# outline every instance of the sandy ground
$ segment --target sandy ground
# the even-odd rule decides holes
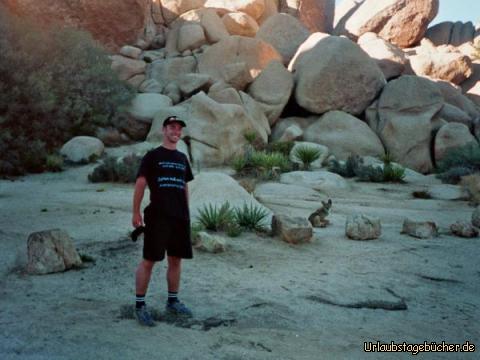
[[[165,267],[163,263],[157,265],[146,301],[161,319],[155,328],[143,328],[133,320],[130,309],[134,300],[134,272],[141,255],[141,241],[133,244],[126,236],[130,228],[132,185],[90,184],[86,178],[93,165],[68,169],[64,173],[33,175],[14,181],[0,181],[0,359],[230,359],[411,359],[411,353],[364,353],[364,342],[401,343],[445,342],[463,344],[466,340],[478,346],[475,353],[424,353],[420,359],[477,359],[480,343],[480,252],[479,239],[464,239],[443,234],[436,239],[420,240],[400,234],[403,217],[436,221],[444,231],[455,220],[469,220],[473,209],[466,201],[415,200],[410,192],[426,188],[420,184],[395,185],[351,183],[352,191],[332,197],[334,204],[330,218],[332,225],[324,229],[316,229],[313,243],[297,246],[289,245],[276,238],[246,233],[229,241],[228,251],[219,255],[195,252],[193,260],[183,263],[181,298],[194,310],[194,319],[184,321],[163,317],[163,308],[166,298]],[[66,229],[80,253],[91,256],[95,261],[83,269],[41,276],[31,276],[24,273],[27,238],[31,232],[54,228]],[[363,242],[348,240],[343,233],[346,215],[359,212],[379,216],[382,220],[383,233],[379,240]],[[307,216],[315,203],[285,199],[280,197],[266,205],[276,212],[287,212]]]

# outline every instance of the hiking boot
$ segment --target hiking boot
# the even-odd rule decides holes
[[[181,315],[187,317],[191,317],[192,313],[190,309],[181,302],[180,301],[176,301],[176,302],[167,303],[166,305],[166,309],[168,313],[176,315]]]
[[[141,325],[146,326],[152,327],[156,325],[155,324],[151,315],[149,311],[147,310],[146,305],[143,305],[143,306],[139,308],[135,308],[135,316],[138,321]]]

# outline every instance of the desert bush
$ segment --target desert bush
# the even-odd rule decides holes
[[[64,160],[62,156],[58,154],[49,154],[51,155],[47,155],[45,162],[45,169],[48,171],[54,172],[58,172],[63,170]]]
[[[253,231],[253,230],[262,232],[266,232],[265,231],[267,225],[266,220],[268,213],[264,208],[257,206],[253,204],[248,205],[245,203],[241,208],[235,208],[235,220],[238,225],[242,228]]]
[[[384,163],[383,172],[383,181],[386,182],[402,182],[405,177],[405,168],[389,163]]]
[[[134,96],[134,90],[127,84],[119,80],[111,69],[108,54],[85,32],[64,28],[39,28],[32,20],[20,19],[0,8],[0,48],[2,52],[0,59],[0,136],[0,175],[18,175],[27,172],[40,172],[45,170],[48,153],[52,153],[67,140],[77,135],[93,135],[96,126],[113,124],[122,110],[122,105],[127,105]]]
[[[384,174],[383,169],[379,166],[375,166],[369,165],[367,166],[360,166],[356,171],[356,177],[357,175],[359,181],[366,182],[383,182],[384,180]]]
[[[301,146],[296,147],[293,154],[294,158],[295,158],[302,163],[303,167],[303,169],[308,170],[311,168],[311,164],[315,161],[319,159],[321,155],[321,153],[320,149],[312,147],[312,146],[305,145],[301,145]]]
[[[268,144],[267,145],[265,150],[268,152],[276,152],[281,153],[286,156],[288,157],[295,144],[293,141],[275,141]]]
[[[282,172],[288,171],[291,167],[288,157],[281,153],[275,152],[259,151],[253,149],[233,159],[232,166],[238,174],[243,175],[256,177],[265,180],[273,179],[277,178],[280,174]]]
[[[405,175],[405,169],[399,165],[395,165],[392,163],[393,159],[388,153],[382,157],[384,163],[383,168],[380,166],[368,165],[364,165],[362,159],[357,155],[350,155],[344,164],[343,164],[336,160],[330,161],[329,171],[336,173],[344,177],[357,177],[358,181],[371,182],[403,182]]]
[[[331,172],[337,173],[343,177],[350,178],[357,176],[358,169],[362,164],[362,159],[357,155],[350,155],[347,159],[344,164],[340,163],[339,161],[335,159],[331,160],[327,169]]]
[[[142,157],[131,153],[130,155],[126,156],[120,160],[118,158],[109,156],[105,158],[102,164],[94,168],[93,172],[88,177],[89,181],[96,183],[97,182],[109,182],[132,183],[136,182],[136,177],[141,161]]]
[[[462,176],[469,175],[480,171],[480,146],[476,143],[471,143],[464,146],[447,150],[442,160],[437,163],[437,177],[441,179],[444,182],[452,184],[458,184]]]
[[[229,202],[225,202],[220,206],[209,204],[205,205],[199,210],[198,221],[206,230],[217,231],[225,231],[235,220],[235,215],[234,211],[230,206]]]

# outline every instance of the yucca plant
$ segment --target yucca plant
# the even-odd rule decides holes
[[[383,169],[383,181],[388,182],[403,182],[403,180],[405,176],[405,168],[391,164],[392,163],[385,163]]]
[[[301,162],[305,170],[310,170],[311,166],[312,163],[320,158],[321,154],[321,150],[317,148],[311,146],[305,145],[300,145],[295,148],[293,154],[294,158]]]
[[[235,208],[235,219],[237,224],[243,228],[250,230],[260,231],[264,232],[267,226],[266,219],[268,215],[268,211],[261,207],[253,204],[248,205],[245,202],[242,208]]]
[[[223,231],[227,229],[227,227],[235,221],[235,214],[228,201],[219,206],[210,204],[202,206],[204,208],[199,209],[198,222],[203,225],[206,230],[217,231]]]

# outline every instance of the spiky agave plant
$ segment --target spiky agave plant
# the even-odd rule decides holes
[[[320,158],[321,154],[321,150],[317,148],[311,146],[305,145],[301,145],[294,148],[293,154],[294,158],[301,162],[304,169],[306,170],[310,170],[311,166],[312,163]]]

